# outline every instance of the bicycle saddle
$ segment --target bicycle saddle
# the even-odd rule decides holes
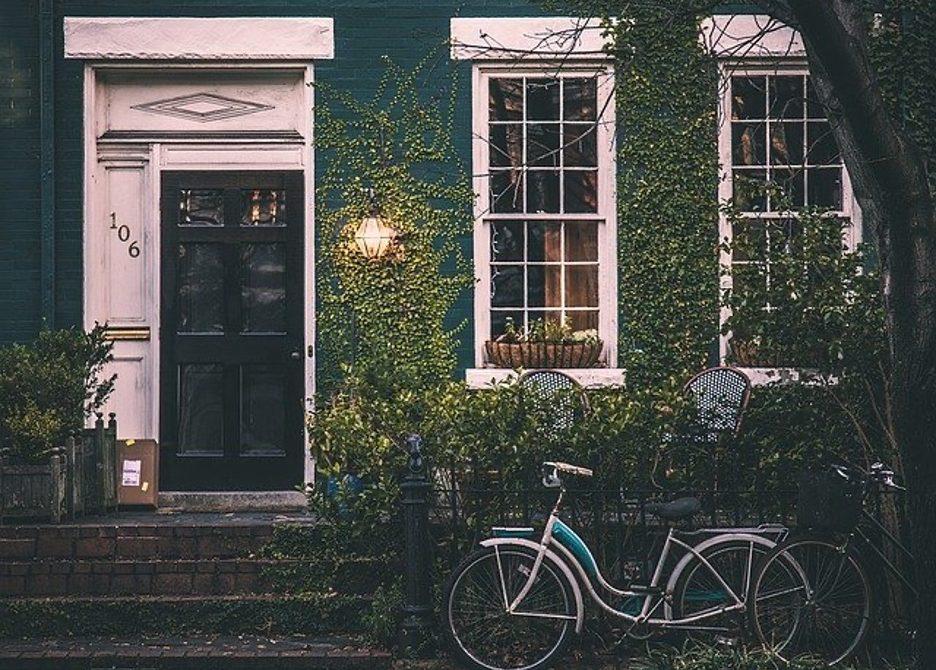
[[[645,507],[646,512],[664,520],[671,521],[676,521],[689,518],[696,514],[701,508],[701,503],[696,497],[683,497],[669,502],[655,502],[647,503]]]

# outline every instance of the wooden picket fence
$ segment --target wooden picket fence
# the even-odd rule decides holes
[[[9,451],[0,449],[0,524],[8,518],[48,518],[55,524],[64,518],[74,519],[77,515],[103,513],[115,510],[117,506],[117,455],[116,422],[114,414],[109,415],[107,423],[99,413],[94,425],[65,440],[65,444],[50,451],[48,462],[39,464],[16,464],[9,461]]]

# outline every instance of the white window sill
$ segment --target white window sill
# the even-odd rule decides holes
[[[556,370],[570,376],[585,388],[623,387],[625,383],[626,370],[619,368],[569,368]],[[504,368],[468,368],[465,373],[466,384],[471,388],[480,389],[489,388],[495,384],[514,379],[519,375],[521,371]]]
[[[791,384],[795,383],[814,384],[821,384],[827,381],[835,384],[835,379],[823,380],[815,369],[803,368],[778,367],[738,367],[736,368],[748,376],[753,386],[764,386],[772,384]]]

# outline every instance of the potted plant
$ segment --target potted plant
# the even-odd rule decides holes
[[[113,389],[115,375],[106,376],[103,369],[112,359],[112,343],[106,339],[104,326],[97,326],[87,333],[77,328],[58,330],[43,330],[33,342],[0,348],[0,516],[48,516],[56,522],[63,515],[116,505],[116,424],[112,414],[107,426],[99,412],[94,428],[83,429],[87,420],[102,407]]]
[[[603,343],[594,329],[574,331],[566,317],[559,321],[538,319],[531,322],[526,329],[518,328],[508,317],[504,333],[496,339],[485,341],[488,362],[495,367],[508,368],[585,368],[597,366],[603,349]]]

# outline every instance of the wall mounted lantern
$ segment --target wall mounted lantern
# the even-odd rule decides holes
[[[379,259],[393,247],[398,238],[398,233],[381,215],[373,189],[368,189],[368,196],[370,200],[370,211],[362,220],[355,232],[353,237],[355,248],[366,258],[373,260]]]

